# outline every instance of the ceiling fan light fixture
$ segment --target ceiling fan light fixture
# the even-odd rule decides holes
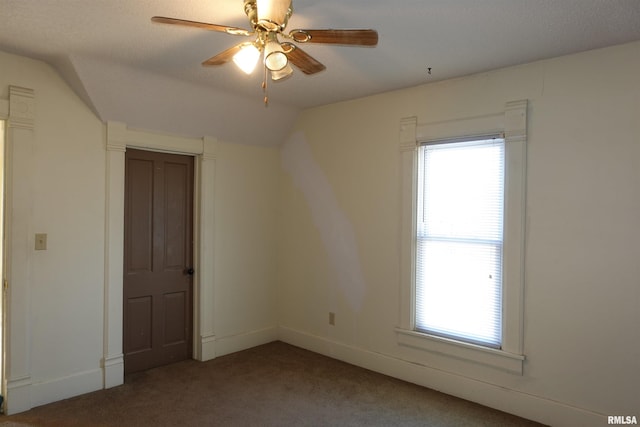
[[[378,32],[372,29],[295,29],[285,35],[284,31],[293,13],[292,0],[243,0],[245,13],[249,19],[251,30],[235,27],[181,19],[156,16],[152,17],[152,21],[161,23],[199,28],[211,31],[223,32],[235,36],[254,36],[253,42],[240,43],[225,50],[202,62],[202,66],[217,66],[232,61],[245,73],[251,74],[260,60],[264,73],[263,86],[265,106],[268,102],[267,90],[269,77],[276,82],[287,78],[293,74],[292,65],[305,74],[310,75],[326,70],[325,66],[296,45],[305,43],[316,44],[332,44],[354,46],[376,46],[378,42]]]
[[[288,63],[285,67],[280,70],[275,71],[271,71],[271,77],[273,81],[279,81],[285,79],[289,77],[293,74],[293,68]]]
[[[255,68],[258,62],[260,55],[260,50],[252,43],[246,43],[241,46],[239,51],[233,56],[233,62],[246,74],[251,74]]]
[[[270,31],[280,31],[284,29],[292,13],[291,0],[257,0],[257,20],[258,25]]]
[[[271,71],[279,71],[285,68],[288,64],[288,59],[281,45],[277,40],[275,33],[270,33],[268,41],[265,45],[264,56],[264,62],[266,67]]]

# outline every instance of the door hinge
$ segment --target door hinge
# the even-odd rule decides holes
[[[3,289],[6,290],[8,289],[8,281],[9,280],[5,279],[3,281]]]

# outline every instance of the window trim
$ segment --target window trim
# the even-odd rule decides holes
[[[525,358],[523,351],[524,307],[524,261],[525,207],[527,100],[507,102],[503,112],[466,118],[419,124],[417,117],[407,117],[400,120],[401,189],[400,322],[396,329],[398,344],[430,352],[434,352],[493,367],[521,375]],[[432,141],[480,136],[504,133],[505,145],[505,203],[504,232],[502,349],[495,349],[431,335],[415,331],[415,286],[417,167],[418,146]]]

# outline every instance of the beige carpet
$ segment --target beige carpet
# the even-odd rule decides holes
[[[186,361],[127,376],[123,386],[84,395],[36,408],[21,414],[0,417],[1,426],[280,426],[539,426],[539,424],[341,362],[280,342],[275,342],[205,362]]]

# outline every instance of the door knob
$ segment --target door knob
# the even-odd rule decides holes
[[[189,267],[186,271],[187,274],[191,276],[194,274],[195,270],[191,267],[190,269]]]

